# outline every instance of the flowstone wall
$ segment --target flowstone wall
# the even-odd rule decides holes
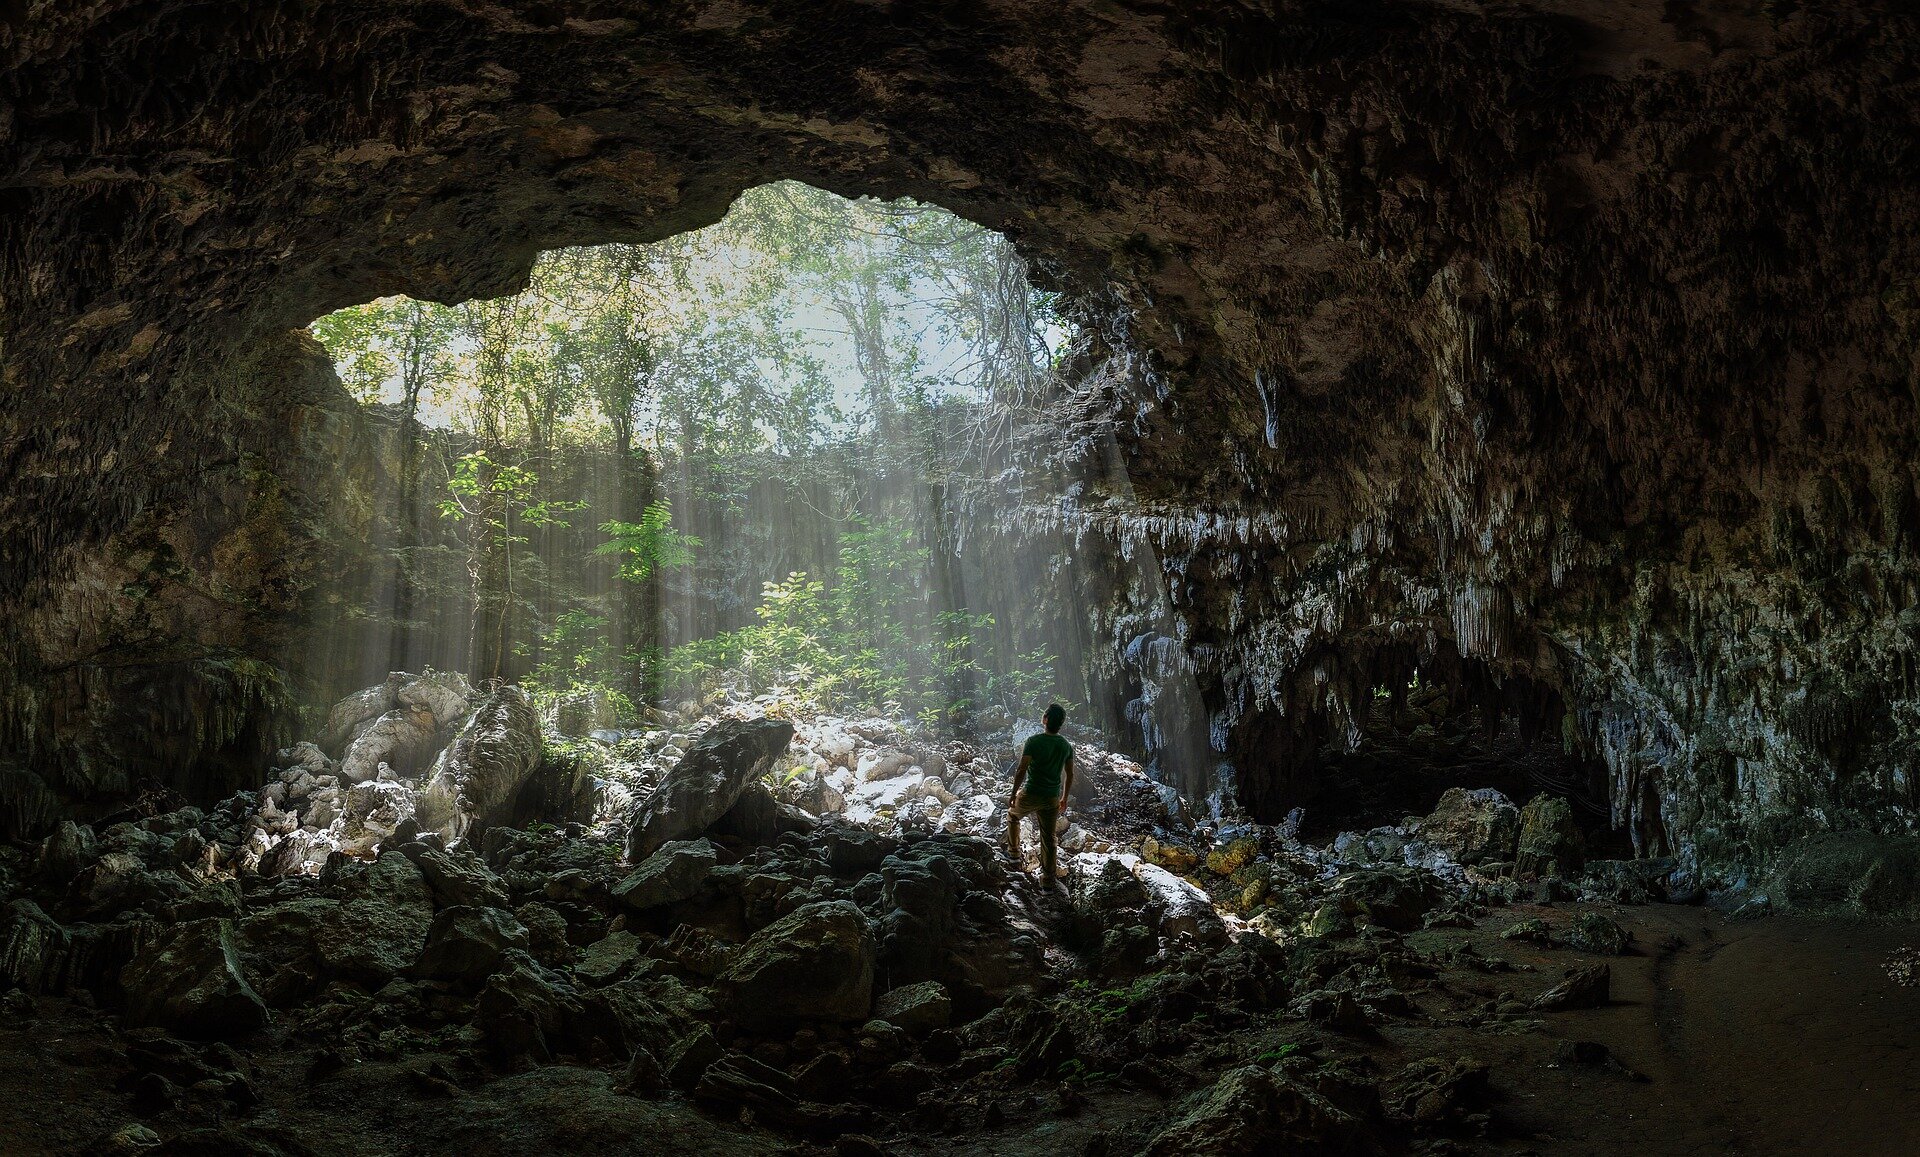
[[[354,518],[351,487],[293,462],[339,462],[339,411],[277,367],[291,328],[340,305],[394,292],[448,301],[516,289],[540,247],[658,237],[709,222],[748,184],[795,177],[841,193],[918,196],[1001,230],[1107,335],[1112,360],[1052,407],[1066,480],[1028,505],[1031,525],[1105,537],[1158,566],[1165,591],[1103,614],[1118,663],[1143,682],[1141,732],[1205,735],[1166,763],[1202,791],[1250,715],[1275,737],[1235,770],[1278,783],[1343,735],[1374,684],[1455,652],[1491,684],[1521,674],[1566,703],[1565,735],[1609,762],[1619,819],[1711,864],[1750,864],[1803,830],[1909,827],[1915,798],[1915,408],[1920,269],[1920,26],[1892,5],[1550,0],[1531,8],[1414,2],[838,4],[515,2],[195,5],[121,0],[43,7],[0,28],[1,615],[5,739],[22,814],[124,798],[144,779],[201,794],[266,731],[276,671],[302,630],[302,564]],[[158,535],[173,552],[160,566],[139,551]]]

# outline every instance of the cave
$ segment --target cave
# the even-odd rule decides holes
[[[1101,1153],[1834,1151],[1920,1143],[1899,1028],[1920,1009],[1918,436],[1920,432],[1920,18],[1879,0],[1579,0],[982,4],[392,0],[233,4],[80,0],[0,16],[0,889],[0,1149],[18,1153],[647,1151],[662,1136],[699,1152],[926,1153],[1038,1148]],[[326,320],[383,301],[474,312],[539,289],[557,254],[675,244],[787,182],[855,206],[913,206],[1004,247],[999,284],[1044,297],[1065,335],[1021,396],[925,407],[916,445],[948,464],[988,425],[1004,433],[958,474],[914,474],[914,631],[895,639],[910,678],[947,680],[925,705],[829,649],[807,671],[872,686],[831,710],[753,674],[774,639],[815,645],[809,599],[863,630],[908,613],[834,602],[842,538],[773,501],[743,456],[736,508],[609,421],[540,477],[594,521],[514,523],[497,448],[360,396]],[[1058,786],[1061,887],[1027,871],[1015,775],[1054,784],[1025,741],[1049,698],[1069,703],[1074,772]],[[556,679],[585,630],[626,664],[617,695]],[[540,599],[485,585],[518,551],[547,569]],[[663,691],[676,652],[704,657],[699,686]],[[745,408],[749,442],[776,417]]]

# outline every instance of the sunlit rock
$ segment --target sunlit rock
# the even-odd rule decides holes
[[[641,805],[632,824],[627,842],[628,859],[643,860],[669,841],[699,835],[729,810],[745,789],[772,769],[786,750],[793,734],[792,724],[780,720],[762,719],[718,724],[702,736]]]
[[[451,743],[440,754],[421,789],[416,811],[422,829],[437,832],[449,840],[463,836],[472,826],[489,824],[506,813],[516,794],[541,761],[542,745],[539,720],[525,691],[509,685],[491,692]]]

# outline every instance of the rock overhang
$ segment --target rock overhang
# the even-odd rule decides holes
[[[1149,549],[1167,587],[1159,624],[1190,653],[1194,692],[1164,701],[1236,724],[1264,706],[1324,728],[1390,642],[1546,682],[1567,699],[1579,737],[1614,768],[1617,807],[1645,812],[1708,857],[1753,857],[1808,823],[1901,828],[1911,787],[1899,767],[1912,707],[1913,400],[1918,192],[1898,159],[1916,124],[1912,20],[1863,3],[1757,18],[1700,7],[1554,5],[1540,12],[1417,4],[1147,7],[1019,4],[915,18],[886,5],[690,5],[644,19],[585,1],[461,9],[413,3],[218,13],[169,3],[77,5],[12,29],[0,147],[14,209],[0,226],[9,385],[0,595],[12,632],[5,742],[61,802],[125,796],[130,750],[159,750],[149,774],[194,793],[271,747],[274,674],[312,614],[298,593],[351,511],[298,476],[337,469],[354,420],[289,328],[333,307],[396,291],[448,301],[516,289],[542,247],[662,236],[710,222],[747,185],[793,177],[844,193],[917,196],[1004,231],[1079,307],[1113,357],[1095,412],[1123,467],[1117,482],[1094,467],[1078,517]],[[127,704],[143,695],[211,725],[171,728]],[[1143,618],[1114,608],[1104,616],[1120,654]],[[286,445],[291,409],[333,416]],[[235,538],[275,543],[265,553],[216,550]],[[231,500],[191,506],[220,478]]]

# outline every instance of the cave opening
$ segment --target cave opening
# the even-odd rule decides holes
[[[0,22],[0,1109],[0,1151],[643,1151],[670,1135],[695,1152],[947,1152],[1031,1137],[1082,1154],[1534,1148],[1632,1152],[1874,1150],[1920,1134],[1901,1035],[1920,1013],[1920,619],[1917,17],[1886,2],[993,4],[371,0],[248,4],[79,0],[10,6]],[[786,235],[720,308],[672,252],[783,177],[849,240],[993,271],[946,296],[925,261],[836,312],[842,250]],[[1007,822],[1032,711],[1064,699],[1082,767],[1057,816],[1067,887],[1044,884]],[[953,365],[948,349],[1008,351],[1004,375]],[[588,303],[590,281],[646,309]]]
[[[848,200],[794,181],[747,189],[718,223],[651,244],[571,248],[540,255],[521,293],[448,305],[399,296],[338,310],[310,324],[373,434],[374,451],[354,464],[344,485],[372,511],[361,553],[323,603],[340,624],[299,657],[308,717],[392,671],[442,670],[526,685],[545,714],[582,699],[596,733],[638,728],[647,707],[748,697],[967,729],[986,719],[1033,718],[1053,699],[1104,721],[1115,695],[1096,671],[1088,615],[1059,613],[1063,594],[1095,598],[1117,561],[1026,516],[1060,480],[1057,416],[1096,354],[1059,296],[1033,287],[1026,263],[1003,236],[918,201]]]

